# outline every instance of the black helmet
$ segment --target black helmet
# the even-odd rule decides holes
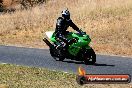
[[[62,12],[62,17],[63,17],[68,20],[70,19],[70,11],[69,13],[68,9],[64,10]]]

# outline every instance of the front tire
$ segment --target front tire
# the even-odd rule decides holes
[[[91,65],[95,64],[96,60],[96,55],[93,49],[91,48],[92,49],[88,49],[85,51],[84,58],[84,62],[86,65],[91,64],[93,64]]]

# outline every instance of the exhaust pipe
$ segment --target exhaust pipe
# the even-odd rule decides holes
[[[43,41],[50,47],[53,45],[45,38],[43,38]]]

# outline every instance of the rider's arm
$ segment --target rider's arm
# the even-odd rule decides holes
[[[71,19],[70,23],[70,27],[71,27],[75,30],[79,32],[80,32],[80,30],[72,21]]]
[[[71,19],[70,26],[71,27],[75,30],[81,34],[82,34],[82,30],[79,29],[72,21]]]

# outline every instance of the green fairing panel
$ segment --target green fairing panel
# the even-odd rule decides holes
[[[91,49],[91,47],[89,45],[84,48],[88,49]]]
[[[71,45],[68,50],[70,54],[74,55],[75,56],[76,56],[78,52],[79,52],[81,48],[74,45],[75,43]]]
[[[52,37],[49,39],[53,42],[57,42],[55,38],[55,33],[53,33]]]
[[[91,40],[90,38],[87,34],[85,35],[81,35],[77,33],[75,33],[69,32],[67,36],[66,34],[66,38],[69,40],[73,38],[77,38],[78,40],[78,42],[76,43],[72,43],[74,44],[70,45],[68,49],[69,53],[75,56],[76,56],[82,47],[84,47],[88,49],[90,49],[89,42],[90,44]],[[55,39],[55,34],[53,33],[52,37],[49,39],[53,42],[57,42]]]
[[[75,56],[76,56],[78,52],[79,52],[82,47],[87,47],[85,48],[89,49],[91,48],[87,45],[91,42],[91,40],[88,35],[83,35],[83,36],[76,33],[70,33],[67,35],[68,39],[73,38],[78,38],[78,42],[76,43],[74,43],[71,45],[70,46],[68,50],[69,50],[69,53]]]

